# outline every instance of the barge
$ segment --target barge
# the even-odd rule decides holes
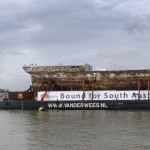
[[[60,102],[50,101],[51,102],[45,101],[37,101],[39,102],[31,101],[12,101],[10,100],[7,104],[3,102],[0,102],[0,109],[8,110],[9,109],[27,110],[37,110],[41,107],[43,107],[45,109],[49,109],[66,110],[117,110],[134,109],[150,109],[150,101],[142,101],[144,100],[138,101],[132,101],[134,100],[126,101],[93,101],[95,102],[87,101],[83,101],[85,102],[79,101],[64,101]]]
[[[7,100],[0,102],[0,109],[18,109],[25,110],[34,109],[38,109],[42,107],[46,109],[83,110],[120,109],[150,109],[150,70],[133,70],[95,71],[92,70],[92,66],[88,64],[75,66],[66,66],[62,65],[56,66],[39,66],[31,64],[31,65],[22,67],[24,70],[31,75],[32,84],[29,89],[23,92],[9,92],[6,98]]]

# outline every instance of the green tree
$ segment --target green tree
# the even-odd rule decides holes
[[[6,93],[10,91],[7,89],[0,89],[0,93]]]

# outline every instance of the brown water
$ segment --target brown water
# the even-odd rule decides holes
[[[11,150],[75,150],[139,150],[150,149],[150,111],[139,110],[133,111],[124,111],[96,110],[78,111],[80,110],[72,111],[61,111],[51,110],[42,112],[38,111],[4,111],[0,110],[0,149]]]

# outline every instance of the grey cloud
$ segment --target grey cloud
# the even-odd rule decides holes
[[[9,50],[3,51],[5,50],[1,51],[0,55],[4,55],[5,56],[9,55],[14,56],[12,55],[17,56],[19,55],[20,56],[25,56],[27,54],[25,53],[27,52],[23,51]]]
[[[23,82],[29,83],[31,77],[22,71],[22,65],[26,64],[35,63],[45,65],[54,65],[59,63],[68,64],[80,64],[89,63],[95,66],[109,69],[142,68],[146,68],[150,65],[148,52],[150,47],[149,40],[149,25],[150,27],[148,9],[144,10],[140,5],[142,2],[143,6],[147,1],[141,1],[129,0],[125,1],[117,0],[61,0],[58,1],[54,0],[47,1],[35,0],[13,0],[15,1],[8,0],[6,1],[2,0],[0,3],[0,20],[1,18],[0,27],[0,60],[2,65],[4,76],[0,77],[2,81],[5,75],[10,76]],[[6,85],[4,81],[1,85],[9,86],[14,82],[10,77]],[[16,64],[12,68],[12,70],[8,69],[12,63]],[[10,61],[5,63],[4,55]],[[135,11],[133,9],[133,4],[137,5]],[[18,72],[17,77],[13,71],[14,70]],[[141,15],[137,10],[142,9]],[[27,77],[25,82],[24,75]],[[17,87],[11,86],[12,89]],[[140,63],[138,59],[142,59]]]
[[[125,28],[127,32],[127,33],[131,34],[139,32],[142,32],[140,33],[150,31],[150,23],[147,19],[147,21],[140,19],[138,22],[136,17],[136,20],[134,17],[134,20],[130,21],[129,22],[125,24]]]
[[[12,35],[18,35],[20,39],[27,40],[28,44],[40,44],[51,43],[55,43],[60,42],[58,43],[78,42],[82,40],[86,40],[97,37],[107,30],[113,30],[111,29],[117,30],[122,22],[127,19],[127,16],[122,17],[113,10],[114,6],[119,5],[119,1],[115,1],[109,2],[109,9],[102,10],[104,8],[97,9],[92,5],[92,1],[85,0],[83,1],[71,1],[63,0],[59,2],[53,1],[42,2],[40,1],[34,1],[29,8],[25,9],[19,9],[20,13],[15,10],[14,16],[12,18],[1,24],[1,30],[7,34],[11,31],[13,31]],[[38,24],[42,27],[39,31],[32,33],[31,30],[26,30],[31,22],[34,29],[34,25]],[[28,33],[27,39],[23,36]],[[19,34],[22,32],[20,36]]]

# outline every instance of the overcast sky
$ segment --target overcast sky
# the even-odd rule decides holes
[[[31,83],[31,78],[29,74],[25,73],[22,68],[24,64],[29,65],[29,64],[48,65],[57,65],[61,63],[65,65],[78,65],[87,63],[91,64],[94,68],[112,70],[121,69],[150,69],[150,0],[71,0],[1,0],[0,3],[0,68],[0,88],[8,89],[12,91],[24,90],[28,89]]]

